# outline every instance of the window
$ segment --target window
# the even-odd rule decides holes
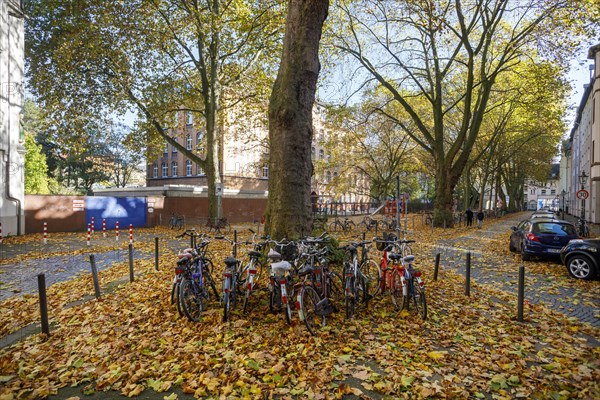
[[[161,166],[162,168],[162,177],[167,177],[168,175],[168,167],[166,162],[163,162]]]
[[[172,171],[172,177],[177,177],[178,175],[178,165],[177,161],[173,161],[171,165]]]
[[[153,165],[152,174],[153,178],[157,178],[158,176],[158,164],[155,162]]]
[[[556,195],[556,189],[551,189],[551,195]]]
[[[174,115],[174,119],[175,127],[178,127],[179,123],[179,113],[177,110]]]
[[[192,125],[193,123],[193,115],[191,111],[188,111],[187,114],[187,125]]]
[[[262,178],[269,178],[269,169],[268,164],[263,164],[262,169]]]
[[[177,149],[174,145],[172,148],[172,153],[177,153]],[[177,143],[177,138],[175,138],[174,139]]]
[[[333,176],[334,181],[338,176],[338,172],[336,171],[334,171]]]
[[[319,157],[320,159],[324,159],[324,150],[322,149],[320,150],[319,151]]]
[[[197,146],[199,147],[200,145],[203,141],[204,136],[204,132],[203,131],[199,131],[197,134]]]
[[[186,176],[191,176],[192,174],[192,162],[191,160],[187,160],[186,163]]]
[[[197,175],[205,175],[203,168],[199,165],[197,165]]]
[[[329,183],[331,180],[331,172],[329,171],[327,171],[326,176],[326,181],[324,182]]]
[[[190,134],[189,133],[186,137],[186,148],[187,150],[191,150],[192,148],[192,138]]]
[[[163,154],[168,154],[168,146],[169,146],[167,142],[165,142],[164,148],[163,152],[165,153]]]
[[[541,192],[542,195],[546,195],[546,189],[542,189]]]

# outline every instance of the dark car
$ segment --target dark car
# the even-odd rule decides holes
[[[569,242],[561,251],[560,256],[563,263],[567,268],[568,273],[574,278],[588,280],[592,279],[597,276],[599,270],[600,260],[600,239],[577,239]]]
[[[510,238],[509,250],[513,252],[519,251],[524,261],[530,260],[532,256],[547,257],[558,257],[562,248],[570,241],[578,238],[576,227],[572,224],[566,221],[558,220],[547,218],[537,218],[535,219],[525,220],[520,223],[516,227],[512,227],[513,231]]]

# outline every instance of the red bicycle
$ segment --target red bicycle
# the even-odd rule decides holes
[[[414,240],[400,240],[387,238],[383,240],[375,239],[377,249],[383,252],[379,265],[381,272],[381,279],[378,288],[378,293],[384,294],[389,291],[393,305],[396,309],[401,310],[404,306],[403,285],[405,269],[402,263],[403,257],[409,255],[412,251],[408,243],[414,243]]]

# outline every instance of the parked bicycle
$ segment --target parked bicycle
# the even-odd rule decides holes
[[[346,258],[343,264],[343,274],[345,281],[345,290],[344,294],[346,318],[351,319],[354,315],[357,303],[364,303],[366,308],[371,297],[372,293],[376,292],[379,281],[379,269],[376,264],[372,260],[368,260],[367,251],[367,246],[372,241],[362,241],[360,242],[354,242],[341,248],[347,253]],[[363,260],[359,263],[358,248],[362,248]]]
[[[379,221],[375,219],[368,215],[365,215],[363,219],[358,225],[358,229],[370,231],[373,230],[377,231],[377,230],[379,226]]]
[[[291,324],[292,318],[292,306],[289,300],[294,298],[294,287],[295,267],[287,260],[283,259],[282,253],[294,247],[296,243],[284,239],[278,242],[273,240],[269,240],[279,251],[272,249],[269,250],[267,257],[270,263],[269,286],[269,310],[274,313],[284,312],[286,323]]]
[[[343,221],[338,220],[337,217],[334,221],[329,224],[329,231],[335,232],[348,231],[355,229],[356,226],[354,222],[350,219],[346,217]]]
[[[223,310],[223,322],[227,322],[229,319],[231,314],[237,303],[238,296],[241,295],[241,287],[243,286],[242,273],[241,268],[240,270],[241,261],[236,258],[237,246],[244,242],[236,242],[221,235],[215,237],[216,239],[228,241],[232,246],[232,255],[228,257],[223,261],[225,265],[223,276],[222,288]]]
[[[249,260],[242,269],[241,276],[245,277],[244,286],[244,292],[243,313],[246,314],[250,311],[250,300],[253,293],[257,290],[263,274],[263,268],[260,260],[262,255],[262,250],[268,242],[264,241],[260,242],[256,242],[256,234],[251,228],[250,231],[253,234],[252,241],[247,243],[253,245],[253,249],[247,253]]]
[[[383,252],[380,262],[381,277],[380,284],[378,288],[378,293],[384,294],[389,291],[393,305],[397,310],[402,308],[402,262],[404,255],[409,255],[413,252],[408,244],[416,242],[413,240],[399,240],[394,237],[389,237],[382,239],[376,238],[377,249]]]
[[[582,218],[578,218],[578,235],[581,237],[588,238],[590,237],[590,233],[588,225],[586,220]]]
[[[212,299],[211,288],[215,299],[219,300],[219,296],[211,271],[212,264],[206,256],[206,252],[209,242],[207,237],[200,235],[196,235],[194,231],[192,235],[194,241],[199,238],[200,242],[192,249],[188,249],[179,255],[180,260],[178,261],[176,271],[176,281],[179,276],[179,281],[174,283],[174,289],[178,294],[178,310],[182,311],[189,320],[194,322],[199,321],[201,314],[205,307],[205,303]]]
[[[342,281],[340,276],[336,273],[330,270],[327,256],[329,252],[326,247],[319,248],[317,244],[324,242],[324,239],[320,239],[309,238],[307,246],[301,256],[305,261],[298,273],[305,278],[299,289],[297,297],[297,307],[300,319],[304,322],[311,335],[316,335],[319,326],[325,326],[327,316],[337,311],[336,303],[342,295]]]
[[[169,228],[179,230],[184,228],[185,224],[185,220],[183,215],[177,214],[172,214],[170,219],[169,222]]]
[[[411,311],[411,303],[414,307],[414,309],[423,321],[427,319],[427,307],[424,284],[421,278],[421,272],[414,269],[412,265],[415,259],[415,255],[410,255],[403,257],[402,262],[403,267],[400,269],[402,288],[402,305],[400,311],[404,310]]]
[[[226,217],[218,218],[212,218],[208,217],[205,227],[209,232],[220,234],[229,234],[231,231],[231,226]]]

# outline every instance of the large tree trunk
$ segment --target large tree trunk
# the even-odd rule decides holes
[[[312,111],[320,65],[318,58],[319,45],[323,24],[328,14],[329,0],[289,0],[283,52],[278,73],[270,99],[269,110],[269,134],[270,144],[269,167],[269,193],[266,216],[266,229],[273,238],[295,238],[309,233],[312,225],[312,219],[310,203],[310,184],[312,172],[311,147],[313,133],[312,120]]]

